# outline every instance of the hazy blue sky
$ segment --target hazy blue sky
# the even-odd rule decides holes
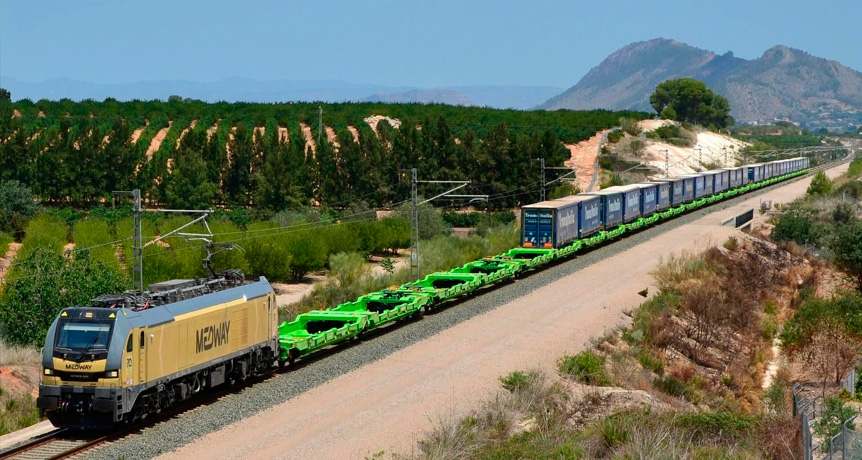
[[[671,38],[720,53],[733,50],[738,57],[754,58],[776,43],[799,48],[861,70],[862,2],[796,0],[774,1],[575,1],[332,1],[328,0],[280,1],[153,0],[143,1],[90,0],[67,1],[4,0],[0,5],[0,75],[35,81],[64,77],[95,82],[130,82],[159,79],[210,81],[232,76],[260,79],[329,79],[353,82],[422,87],[495,84],[571,86],[609,54],[631,42],[660,37]]]

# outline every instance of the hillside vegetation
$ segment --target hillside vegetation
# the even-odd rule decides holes
[[[532,368],[517,370],[500,377],[501,390],[492,398],[477,405],[465,418],[444,421],[431,427],[409,459],[518,459],[522,458],[573,459],[756,458],[789,459],[798,458],[798,422],[793,419],[790,400],[791,374],[785,367],[766,377],[774,335],[797,303],[800,294],[799,279],[807,289],[817,285],[816,267],[797,255],[767,241],[746,237],[729,239],[722,248],[712,247],[701,252],[677,254],[661,262],[653,274],[659,291],[631,312],[632,323],[594,340],[587,350],[559,357],[555,370]],[[388,458],[383,452],[376,458]]]
[[[562,166],[569,155],[562,143],[584,140],[599,130],[614,126],[621,116],[642,119],[646,114],[634,112],[557,112],[500,110],[439,105],[362,103],[358,104],[322,104],[325,133],[319,130],[318,104],[301,103],[289,104],[204,103],[176,98],[169,102],[51,101],[4,103],[0,109],[0,181],[17,180],[29,186],[44,202],[91,206],[104,200],[111,190],[143,189],[148,204],[179,207],[250,206],[273,211],[319,204],[335,208],[361,199],[376,207],[408,199],[410,187],[401,170],[416,167],[424,180],[473,180],[472,192],[492,195],[491,207],[509,207],[523,201],[535,201],[538,194],[533,186],[539,179],[539,170],[530,159],[544,157],[548,166]],[[372,127],[365,119],[374,115],[391,117],[393,126],[383,121]],[[425,189],[430,195],[441,188],[430,184]],[[529,187],[534,189],[512,194],[507,192]]]

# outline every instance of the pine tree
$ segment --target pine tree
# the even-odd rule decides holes
[[[204,209],[212,207],[212,203],[217,191],[217,186],[209,180],[204,161],[199,152],[192,150],[183,150],[175,160],[171,174],[165,179],[165,204],[170,207],[182,209]]]

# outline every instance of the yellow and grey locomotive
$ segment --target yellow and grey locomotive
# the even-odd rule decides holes
[[[130,291],[122,294],[101,296],[85,307],[72,307],[62,310],[49,329],[42,354],[43,372],[37,405],[55,426],[89,428],[108,428],[123,422],[140,419],[187,399],[206,389],[270,371],[278,356],[277,309],[273,290],[265,277],[247,283],[240,272],[230,271],[204,280],[176,280],[150,285],[147,292],[141,293]]]

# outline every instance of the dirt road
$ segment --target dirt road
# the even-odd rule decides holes
[[[661,257],[682,249],[695,249],[722,242],[736,230],[718,225],[724,219],[758,206],[761,200],[787,202],[803,194],[810,180],[805,179],[775,189],[666,232],[655,238],[558,280],[511,302],[394,353],[383,359],[336,378],[280,405],[200,438],[195,442],[161,457],[168,459],[203,458],[364,458],[382,450],[389,452],[409,452],[423,433],[437,420],[448,417],[460,417],[499,387],[498,377],[514,370],[539,368],[551,371],[558,356],[579,351],[589,339],[628,321],[623,312],[637,306],[643,299],[636,293],[653,283],[649,273]],[[833,177],[847,169],[844,165],[829,171]]]

